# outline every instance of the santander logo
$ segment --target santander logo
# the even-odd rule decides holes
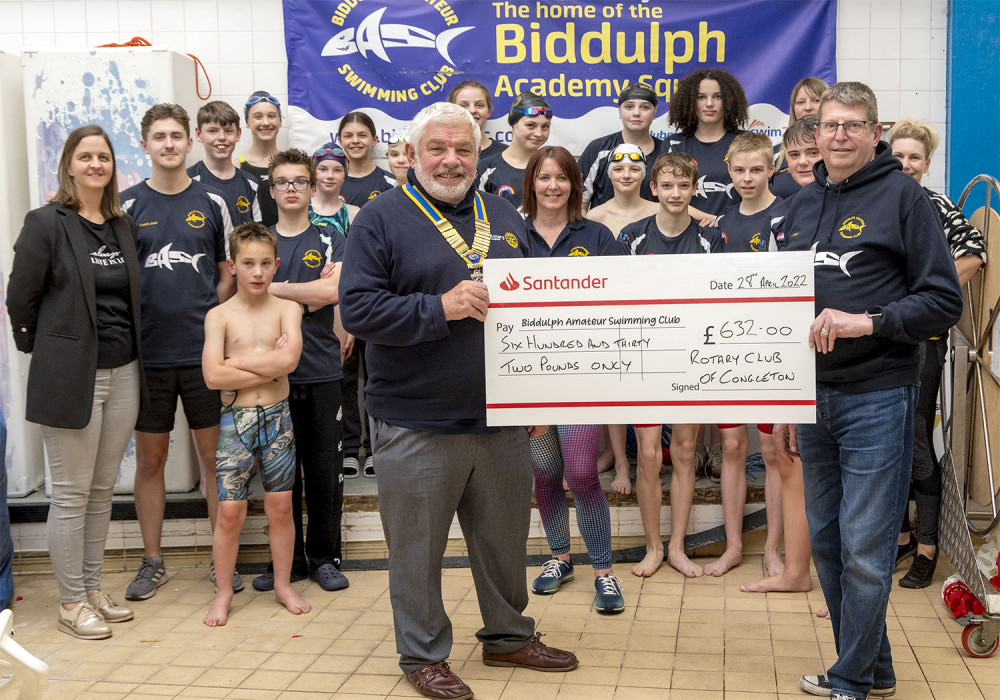
[[[519,288],[520,284],[516,280],[511,274],[507,274],[509,275],[499,284],[500,288],[506,291],[513,291]]]

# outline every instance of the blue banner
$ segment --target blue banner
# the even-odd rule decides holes
[[[769,104],[784,112],[793,85],[804,76],[815,76],[833,83],[836,73],[836,0],[735,0],[726,2],[621,0],[284,0],[289,102],[319,121],[331,121],[354,109],[376,110],[392,120],[407,121],[422,107],[445,98],[456,83],[472,78],[493,89],[494,115],[503,115],[519,91],[531,90],[546,97],[558,118],[577,119],[600,107],[614,107],[618,93],[626,83],[642,81],[652,84],[667,103],[678,80],[697,67],[720,67],[733,73],[742,83],[750,104]]]

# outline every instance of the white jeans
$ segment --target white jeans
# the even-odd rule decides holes
[[[47,534],[50,557],[63,603],[74,603],[86,599],[86,591],[100,589],[100,577],[112,506],[112,496],[120,464],[136,422],[139,406],[139,378],[138,361],[117,368],[97,370],[92,415],[89,424],[81,429],[65,429],[42,426],[42,434],[49,460],[52,490],[47,522]]]

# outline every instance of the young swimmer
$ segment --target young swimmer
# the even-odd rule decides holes
[[[812,183],[814,179],[813,166],[822,158],[815,137],[816,117],[811,115],[799,120],[794,124],[788,127],[782,139],[787,161],[788,172],[796,185],[800,188]]]
[[[486,161],[480,159],[478,169],[481,174],[478,184],[479,189],[501,196],[516,207],[520,207],[523,199],[523,184],[526,165],[532,154],[545,144],[549,137],[553,112],[544,98],[530,92],[523,92],[515,99],[507,119],[512,128],[513,140],[511,146],[498,155]]]
[[[409,160],[405,151],[405,147],[407,139],[404,135],[394,134],[387,142],[387,147],[386,156],[389,169],[392,174],[396,179],[397,185],[405,184],[407,180],[407,172],[409,168]]]
[[[368,115],[360,111],[349,112],[342,118],[338,127],[338,144],[346,154],[349,161],[349,172],[341,189],[346,202],[360,208],[383,191],[391,190],[396,184],[395,178],[388,172],[376,166],[372,158],[372,151],[378,140],[374,123]]]
[[[682,153],[668,153],[656,158],[651,173],[651,187],[659,202],[659,210],[655,215],[628,225],[622,231],[619,238],[631,255],[717,253],[722,251],[723,241],[721,234],[717,229],[702,226],[689,215],[689,207],[698,182],[698,164],[689,156]],[[631,569],[635,576],[652,577],[664,559],[663,543],[660,533],[660,511],[662,496],[660,469],[662,462],[661,425],[635,425],[639,453],[636,486],[641,518],[646,541],[646,556]],[[688,558],[684,550],[684,543],[695,487],[694,452],[699,425],[675,423],[672,427],[671,454],[673,469],[670,486],[671,530],[667,558],[669,564],[687,577],[698,577],[704,573],[703,569]]]
[[[196,140],[204,146],[205,158],[187,169],[188,176],[217,190],[222,194],[229,209],[231,219],[234,226],[251,221],[262,221],[258,194],[259,180],[244,170],[236,168],[232,159],[234,150],[241,137],[240,120],[238,114],[227,102],[213,101],[202,106],[197,113]]]
[[[244,118],[252,137],[252,147],[237,160],[239,168],[258,179],[260,185],[258,193],[261,221],[266,226],[272,226],[277,220],[277,207],[267,185],[268,177],[268,163],[271,157],[278,152],[277,137],[282,125],[281,106],[280,102],[266,91],[256,91],[246,101]]]
[[[819,78],[808,77],[801,80],[794,86],[791,95],[788,128],[792,127],[795,123],[811,115],[815,119],[822,94],[828,87],[826,83]],[[800,188],[789,172],[790,165],[786,147],[783,142],[777,152],[776,169],[771,182],[771,190],[777,197],[788,198],[795,194]],[[818,160],[818,148],[816,154]]]
[[[773,147],[769,138],[763,134],[747,132],[735,137],[727,155],[729,174],[741,200],[724,210],[717,223],[725,240],[724,252],[766,252],[773,249],[771,227],[784,217],[784,202],[769,191],[768,182],[773,170]],[[720,576],[741,561],[742,544],[741,540],[743,514],[746,498],[746,460],[748,449],[748,432],[746,424],[720,424],[722,443],[721,488],[727,544],[726,551],[721,558],[705,567],[705,574]],[[757,424],[762,454],[768,467],[766,488],[771,490],[768,513],[768,543],[765,547],[765,560],[770,574],[781,570],[781,562],[777,544],[781,533],[780,478],[774,465],[776,452],[771,437],[771,424]]]
[[[342,149],[328,142],[314,152],[313,157],[316,167],[316,193],[309,202],[308,215],[311,223],[321,228],[334,230],[346,237],[349,225],[360,209],[343,201],[340,192],[349,168],[348,160]]]
[[[658,98],[652,86],[644,83],[634,83],[626,86],[618,96],[619,114],[623,126],[622,130],[594,140],[585,149],[578,161],[584,180],[584,207],[595,207],[608,201],[615,195],[610,177],[609,156],[620,145],[626,144],[636,146],[649,162],[667,150],[666,143],[650,135],[650,127],[656,116]],[[644,171],[642,185],[638,190],[639,196],[656,205],[649,188],[648,174]]]
[[[659,204],[640,197],[640,193],[647,188],[647,164],[645,155],[640,147],[629,143],[622,143],[611,152],[606,160],[608,176],[614,191],[613,198],[591,209],[585,214],[585,218],[604,224],[617,237],[625,225],[656,214]],[[612,482],[612,491],[626,495],[631,493],[630,465],[625,447],[626,435],[626,425],[606,425],[605,439],[606,447],[598,461],[598,469],[602,472],[614,466],[616,474]]]
[[[276,236],[259,222],[238,226],[229,237],[230,258],[226,268],[237,280],[236,295],[209,311],[206,317],[202,369],[207,387],[221,391],[224,398],[217,454],[216,473],[220,504],[213,539],[213,553],[218,581],[215,600],[202,622],[211,627],[226,625],[233,594],[231,580],[239,545],[239,537],[246,515],[249,482],[259,461],[265,491],[264,504],[269,526],[269,541],[275,569],[275,598],[293,614],[307,613],[312,607],[290,587],[294,532],[292,518],[292,491],[295,467],[295,446],[288,403],[289,387],[287,375],[297,366],[302,348],[300,304],[269,295],[268,289],[278,264]]]

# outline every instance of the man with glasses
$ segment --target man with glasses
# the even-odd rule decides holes
[[[168,578],[160,548],[165,504],[165,469],[179,396],[197,449],[203,492],[214,531],[218,504],[215,475],[215,455],[218,438],[221,406],[217,393],[206,388],[201,369],[201,348],[204,343],[204,318],[209,309],[233,295],[236,283],[226,268],[226,238],[233,227],[223,195],[188,177],[185,160],[192,147],[189,116],[183,108],[174,104],[156,104],[141,119],[141,146],[150,159],[152,176],[120,193],[123,211],[132,216],[138,226],[137,249],[142,267],[141,338],[148,400],[142,403],[135,428],[136,444],[135,504],[144,546],[141,566],[125,593],[126,600],[148,600]],[[232,583],[235,592],[242,590],[243,581],[235,574]]]
[[[339,570],[341,562],[341,524],[343,504],[343,471],[340,412],[342,404],[340,346],[333,329],[341,262],[346,238],[331,231],[318,228],[309,220],[309,203],[315,191],[316,167],[313,157],[295,148],[276,153],[269,163],[270,191],[277,205],[278,221],[272,228],[277,235],[278,268],[268,291],[274,296],[298,302],[302,307],[302,355],[298,366],[289,376],[290,389],[289,404],[296,447],[297,464],[292,496],[295,543],[291,576],[292,582],[310,577],[326,591],[346,589],[350,583]],[[251,583],[256,590],[273,590],[274,583],[273,566]],[[303,534],[302,501],[304,494],[308,517],[308,530]]]
[[[809,330],[809,345],[817,350],[816,424],[775,425],[774,441],[790,455],[801,454],[812,554],[831,616],[838,658],[825,675],[802,676],[799,686],[809,694],[845,699],[892,695],[896,684],[885,618],[895,562],[898,525],[907,500],[912,459],[914,412],[918,388],[918,343],[943,332],[959,319],[963,305],[955,270],[935,208],[914,180],[906,175],[881,136],[875,94],[864,84],[848,81],[831,86],[822,96],[815,137],[823,160],[815,165],[815,180],[790,200],[788,213],[778,234],[779,245],[788,250],[812,250],[814,259],[816,317]]]

